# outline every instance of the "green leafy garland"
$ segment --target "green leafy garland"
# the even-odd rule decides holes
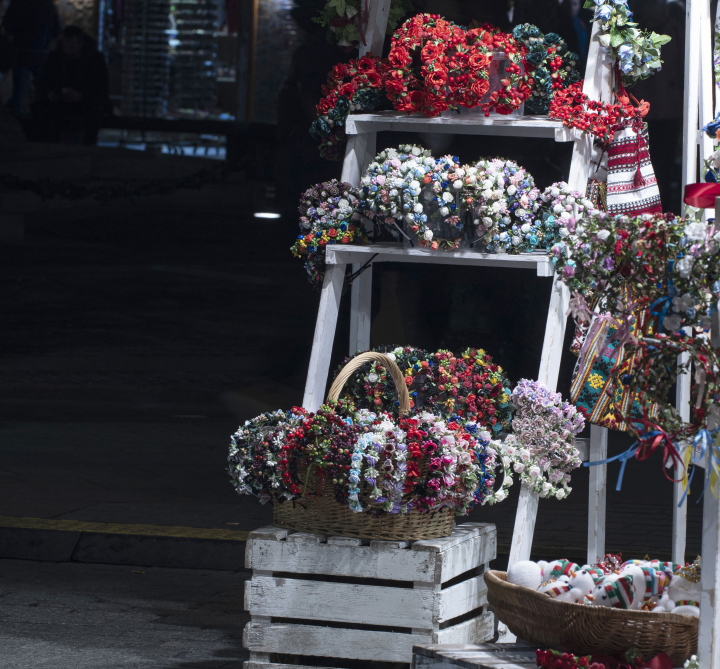
[[[312,20],[324,27],[328,28],[326,36],[329,43],[335,43],[344,48],[359,47],[363,42],[369,14],[368,5],[368,0],[327,0],[323,9]],[[406,14],[413,11],[413,6],[409,0],[392,0],[386,30],[387,34],[391,34]]]

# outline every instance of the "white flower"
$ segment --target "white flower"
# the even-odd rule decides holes
[[[460,179],[453,181],[453,188],[457,190],[459,190],[462,188],[463,184],[461,180]]]
[[[675,265],[678,271],[681,278],[688,278],[691,273],[694,260],[693,256],[685,255],[677,261],[676,265]]]
[[[553,208],[553,212],[558,215],[562,213],[564,209],[563,205],[559,204],[555,204]]]
[[[500,489],[495,495],[496,500],[497,502],[501,502],[506,498],[506,494],[504,490]]]
[[[387,357],[394,362],[396,361],[396,355],[393,353],[386,353]]]
[[[433,237],[433,233],[431,229],[426,229],[423,235],[424,239],[427,241],[431,241]]]
[[[519,209],[516,209],[515,214],[520,218],[524,217],[527,213],[525,209],[521,208],[517,208]]]
[[[496,201],[492,204],[491,209],[492,213],[500,213],[503,207],[500,201]]]
[[[529,470],[529,475],[534,479],[540,476],[541,472],[540,467],[536,466],[538,465],[533,465]]]
[[[517,473],[521,473],[525,470],[525,466],[524,464],[520,462],[516,462],[514,465],[514,471]]]
[[[511,238],[511,242],[513,246],[517,246],[520,244],[521,240],[522,239],[518,236],[514,236]]]
[[[665,317],[663,321],[663,327],[668,330],[674,332],[678,330],[681,326],[681,319],[679,315],[673,314]]]
[[[486,201],[487,200],[491,199],[493,195],[492,190],[488,189],[486,189],[481,192],[482,199],[483,197]]]
[[[507,191],[508,195],[513,196],[517,191],[516,187],[515,186],[511,184],[507,189]]]
[[[442,207],[440,210],[441,215],[444,217],[445,217],[449,216],[450,212],[450,209],[447,207]]]
[[[528,233],[531,229],[531,227],[532,227],[530,223],[524,223],[521,227],[522,232],[524,233]]]
[[[553,198],[557,198],[560,194],[560,189],[556,187],[552,187],[550,190],[550,194],[551,194]]]
[[[420,189],[420,185],[419,181],[415,180],[412,180],[410,184],[410,188],[414,190],[418,190]]]
[[[450,193],[445,192],[444,194],[443,192],[442,199],[443,201],[448,203],[453,201],[454,200],[454,196]]]
[[[418,203],[414,205],[413,209],[415,213],[422,213],[423,211],[423,205],[419,203]]]
[[[705,239],[707,228],[707,224],[700,222],[695,222],[687,225],[684,232],[686,237],[691,241],[702,241]]]
[[[610,235],[610,231],[608,230],[601,230],[596,233],[596,235],[599,239],[603,241],[607,240]]]
[[[487,226],[491,226],[493,223],[493,219],[490,217],[485,216],[485,217],[482,218],[482,221],[483,225]]]
[[[562,500],[565,496],[565,490],[561,488],[556,491],[555,496],[558,500]]]
[[[421,154],[421,149],[416,146],[413,146],[411,150],[412,155],[415,156],[420,156]]]
[[[372,372],[367,376],[367,381],[372,384],[373,384],[377,382],[379,377],[376,373]]]
[[[488,180],[483,181],[482,186],[483,189],[488,190],[492,190],[494,186],[494,180],[490,179],[486,179]]]

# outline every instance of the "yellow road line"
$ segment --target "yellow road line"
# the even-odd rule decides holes
[[[25,517],[16,517],[0,516],[0,527],[11,528],[112,534],[201,539],[214,539],[234,541],[246,541],[249,531],[169,526],[92,522],[61,519],[48,519]]]

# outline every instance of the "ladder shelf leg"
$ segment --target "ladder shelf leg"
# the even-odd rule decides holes
[[[316,411],[324,400],[337,321],[345,273],[346,263],[328,264],[324,279],[313,342],[311,356],[303,401],[303,407],[310,411]]]
[[[587,564],[593,564],[599,561],[605,554],[606,491],[607,479],[607,465],[596,465],[589,468],[589,496]],[[590,428],[590,438],[589,461],[592,462],[607,459],[608,429],[593,424]]]
[[[353,356],[360,352],[370,350],[371,316],[372,286],[372,276],[373,268],[371,263],[353,282],[351,292],[350,341],[349,355]],[[352,267],[353,273],[358,271],[362,265],[356,262]]]

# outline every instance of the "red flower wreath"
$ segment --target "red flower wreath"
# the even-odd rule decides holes
[[[492,93],[489,101],[483,104],[482,108],[486,116],[493,112],[505,115],[509,114],[518,109],[521,105],[530,95],[531,87],[528,83],[527,77],[523,76],[522,66],[527,50],[525,46],[514,39],[511,34],[505,33],[488,22],[471,31],[480,33],[483,42],[493,51],[505,52],[506,57],[512,62],[505,68],[506,78],[501,80],[501,87]]]
[[[408,20],[393,34],[389,56],[383,75],[387,96],[398,111],[410,113],[421,112],[430,118],[448,109],[478,106],[488,89],[488,70],[492,54],[478,31],[468,31],[447,21],[438,15],[420,14]]]

